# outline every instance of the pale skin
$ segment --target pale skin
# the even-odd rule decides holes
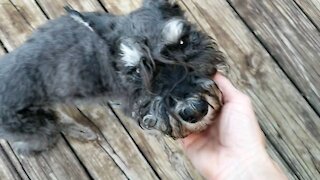
[[[238,180],[243,179],[247,180],[254,179],[265,180],[263,179],[282,180],[288,179],[275,162],[269,156],[266,151],[265,138],[260,128],[252,107],[250,98],[235,88],[228,79],[220,74],[215,74],[214,80],[223,94],[223,107],[219,116],[215,119],[213,124],[206,130],[198,134],[192,134],[181,141],[187,155],[193,164],[206,179],[219,180]]]

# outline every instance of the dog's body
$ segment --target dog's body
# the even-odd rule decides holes
[[[143,128],[153,128],[175,137],[182,137],[193,131],[202,130],[210,122],[205,122],[201,125],[193,122],[181,121],[181,117],[189,116],[180,114],[179,117],[174,117],[175,111],[183,111],[190,106],[194,107],[192,113],[203,117],[208,111],[203,94],[218,95],[217,89],[212,90],[214,84],[209,79],[210,75],[216,72],[218,66],[224,63],[223,59],[211,39],[199,32],[183,19],[183,13],[179,7],[164,0],[153,1],[146,0],[142,8],[126,16],[117,16],[99,13],[86,13],[78,14],[74,12],[50,22],[40,28],[20,47],[3,57],[0,62],[0,137],[7,139],[21,152],[31,152],[44,150],[55,142],[56,138],[62,127],[58,123],[58,116],[53,108],[56,104],[71,103],[77,100],[89,101],[95,98],[104,97],[123,100],[123,109],[126,114],[137,120]],[[178,43],[182,46],[187,40],[191,42],[182,50],[176,50],[173,44]],[[190,66],[192,68],[193,75],[188,74]],[[215,103],[219,105],[219,100],[215,97]],[[205,112],[200,114],[199,108]],[[172,53],[176,57],[170,57]],[[191,61],[195,58],[199,61]]]

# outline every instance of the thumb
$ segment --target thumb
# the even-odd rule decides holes
[[[233,100],[238,98],[240,94],[243,94],[238,90],[237,90],[227,78],[219,73],[216,73],[213,79],[222,93],[223,97],[223,101],[224,103],[231,102]]]

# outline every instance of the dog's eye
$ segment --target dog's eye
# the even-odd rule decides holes
[[[134,68],[131,68],[127,70],[127,74],[131,75],[135,75],[140,74],[140,68],[136,67],[132,67]]]
[[[188,44],[188,38],[190,38],[186,35],[184,36],[182,36],[179,41],[178,44],[179,47],[181,48],[185,48]]]

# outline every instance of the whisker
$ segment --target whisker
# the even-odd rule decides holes
[[[216,109],[212,106],[214,105],[211,105],[208,101],[204,100],[207,104],[209,106],[213,109]]]

